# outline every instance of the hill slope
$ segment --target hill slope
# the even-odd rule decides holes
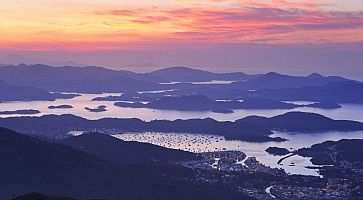
[[[22,194],[33,192],[38,192],[60,196],[69,196],[80,199],[139,200],[166,200],[173,199],[177,200],[188,199],[240,199],[249,199],[248,197],[242,196],[230,191],[219,185],[191,183],[182,179],[185,177],[194,177],[193,173],[189,170],[176,168],[169,170],[171,166],[166,166],[162,168],[141,165],[137,167],[129,168],[121,168],[113,165],[103,160],[66,146],[42,141],[31,137],[20,134],[4,128],[0,128],[0,156],[1,160],[0,169],[0,199],[10,199]]]
[[[86,93],[109,92],[118,92],[141,89],[156,89],[158,86],[152,77],[127,71],[119,71],[98,67],[73,67],[69,66],[63,67],[53,67],[45,65],[23,65],[14,66],[0,67],[0,78],[11,84],[22,86],[32,86],[49,91],[66,92],[81,92]]]
[[[22,86],[18,86],[12,85],[0,79],[0,102],[5,101],[34,101],[38,100],[49,101],[53,101],[58,98],[71,98],[75,96],[76,95],[66,94],[50,93],[45,90],[39,89],[34,87]]]
[[[238,72],[234,73],[215,73],[201,70],[184,67],[170,67],[172,68],[159,69],[161,70],[154,71],[150,73],[149,74],[153,76],[159,77],[164,80],[170,82],[200,82],[216,80],[229,81],[237,81],[246,80],[252,78],[253,76]]]
[[[292,132],[311,132],[334,131],[354,131],[363,130],[363,123],[354,121],[342,120],[334,120],[319,114],[312,113],[296,112],[291,112],[284,114],[280,115],[269,118],[265,117],[253,116],[248,117],[235,121],[238,123],[242,122],[252,124],[256,126],[265,128],[271,130],[276,130]]]
[[[192,153],[176,150],[166,148],[146,143],[130,142],[123,141],[119,139],[113,137],[109,135],[98,133],[84,133],[83,135],[68,138],[60,142],[69,146],[92,155],[102,158],[119,165],[138,164],[149,164],[155,162],[176,162],[181,161],[198,159],[197,155]]]

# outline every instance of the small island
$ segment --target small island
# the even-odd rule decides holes
[[[48,109],[70,109],[74,107],[70,105],[57,105],[55,106],[49,106]]]
[[[265,150],[265,151],[272,155],[277,156],[284,156],[290,153],[290,151],[288,149],[276,147],[270,147]]]
[[[177,120],[172,121],[164,120],[143,121],[139,119],[115,119],[105,118],[97,120],[90,120],[72,115],[63,115],[57,116],[51,115],[47,115],[39,117],[22,117],[20,121],[14,122],[12,118],[0,118],[0,126],[16,130],[20,132],[37,132],[37,134],[47,135],[53,137],[57,133],[56,137],[61,137],[68,136],[69,129],[62,124],[77,124],[77,131],[89,132],[95,130],[103,130],[103,132],[113,134],[123,132],[135,133],[146,132],[179,133],[185,133],[215,135],[222,136],[227,140],[237,140],[253,142],[265,142],[272,141],[281,142],[287,140],[280,137],[273,137],[273,130],[304,133],[311,133],[318,134],[325,131],[356,131],[363,130],[363,123],[346,120],[334,120],[318,114],[310,113],[293,112],[269,118],[253,116],[247,117],[233,122],[227,121],[217,121],[211,118],[199,119]],[[46,124],[40,123],[47,120]]]
[[[85,110],[87,110],[91,112],[103,112],[107,111],[107,106],[103,105],[99,106],[97,108],[93,108],[85,107]]]
[[[209,111],[217,113],[233,113],[233,109],[291,109],[296,108],[301,106],[299,105],[272,100],[266,99],[247,99],[243,101],[225,101],[227,102],[213,100],[205,96],[201,95],[185,95],[181,96],[166,96],[156,100],[145,104],[138,102],[133,103],[121,102],[117,102],[113,105],[120,107],[145,108],[165,110],[188,111]]]
[[[306,106],[309,107],[316,108],[325,109],[337,109],[342,108],[342,106],[332,101],[322,101],[322,102],[310,104]]]
[[[28,109],[27,110],[23,110],[7,111],[0,111],[0,115],[30,115],[42,113],[38,110]]]
[[[113,96],[99,97],[93,98],[92,101],[122,101],[124,100],[122,95],[118,96]]]
[[[236,120],[237,124],[239,122],[248,123],[254,125],[258,127],[263,128],[270,130],[280,131],[287,132],[297,132],[301,134],[312,134],[310,133],[318,134],[322,132],[329,131],[359,131],[363,130],[363,124],[362,122],[347,120],[335,120],[319,114],[314,113],[296,112],[290,112],[283,114],[268,118],[269,117],[253,116],[249,116],[239,120]]]
[[[164,96],[156,99],[147,103],[141,103],[139,99],[135,102],[131,102],[123,101],[117,102],[113,105],[120,107],[137,108],[146,108],[164,110],[187,111],[197,111],[201,112],[210,111],[216,113],[225,113],[223,114],[233,113],[233,110],[243,109],[247,110],[252,109],[287,109],[285,110],[293,109],[301,107],[309,107],[327,109],[333,109],[340,108],[340,105],[330,102],[324,102],[305,105],[301,105],[268,99],[254,98],[249,98],[242,101],[238,100],[228,101],[218,101],[211,99],[206,96],[200,95],[184,95],[180,96]],[[118,98],[111,97],[115,100]]]
[[[213,113],[225,114],[229,114],[234,113],[234,111],[230,109],[215,109],[217,110],[212,110]]]

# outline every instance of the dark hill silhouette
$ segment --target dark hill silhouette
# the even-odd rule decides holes
[[[50,93],[44,90],[35,88],[36,87],[27,87],[15,86],[8,83],[0,79],[0,102],[9,101],[34,101],[38,100],[49,101],[53,101],[58,98],[72,98],[77,95],[74,95],[68,94]]]
[[[203,111],[208,110],[212,110],[218,108],[220,104],[204,96],[198,95],[191,95],[191,96],[169,97],[164,97],[160,99],[145,105],[146,106],[150,108],[158,109],[175,110],[199,110]]]
[[[75,200],[77,199],[66,197],[54,196],[50,196],[38,193],[31,193],[27,194],[24,195],[20,196],[19,196],[13,199],[14,200]]]
[[[178,133],[193,133],[219,135],[223,136],[228,140],[238,140],[260,142],[278,140],[267,136],[273,133],[269,130],[277,130],[295,132],[311,132],[334,131],[352,131],[363,130],[363,123],[345,120],[334,120],[318,114],[298,112],[291,112],[284,114],[269,118],[264,117],[252,116],[241,119],[234,122],[220,122],[209,118],[205,119],[173,120],[175,121],[157,120],[147,122],[137,119],[118,119],[106,118],[98,120],[89,120],[72,115],[49,115],[38,117],[18,117],[0,118],[0,126],[12,129],[22,133],[45,136],[52,138],[62,138],[66,137],[68,132],[73,131],[81,131],[90,132],[95,131],[110,134],[114,134],[128,132],[155,132]]]
[[[127,177],[121,175],[119,170],[115,169],[100,160],[66,146],[48,143],[43,141],[16,133],[7,129],[0,128],[0,155],[2,162],[0,169],[0,199],[9,199],[25,192],[34,191],[63,195],[73,195],[77,197],[89,198],[96,197],[112,197],[112,195],[106,196],[108,192],[113,193],[116,188],[118,188],[117,184],[122,184],[122,179]],[[104,191],[99,190],[104,187]]]
[[[265,129],[246,123],[241,123],[237,124],[233,122],[220,122],[210,118],[205,119],[201,119],[179,120],[170,121],[162,120],[155,120],[148,123],[146,129],[157,132],[186,133],[195,133],[206,134],[219,135],[224,136],[226,140],[239,140],[256,142],[271,141],[281,141],[281,138],[272,138],[267,136],[271,134],[270,130]]]
[[[312,147],[308,148],[303,148],[298,150],[298,154],[302,156],[308,157],[312,157],[313,164],[318,165],[330,165],[339,164],[339,162],[346,160],[350,162],[355,162],[357,161],[363,163],[363,157],[360,155],[363,151],[363,139],[344,139],[337,141],[328,141],[321,143],[312,145]],[[333,161],[331,154],[336,154]]]
[[[303,76],[293,76],[280,74],[273,72],[272,72],[259,76],[244,83],[245,82],[234,83],[240,85],[245,88],[250,89],[270,89],[293,88],[298,88],[308,86],[321,86],[329,83],[347,81],[348,79],[336,76],[323,76],[319,74],[313,74],[305,77]]]
[[[70,109],[74,107],[71,105],[55,105],[53,106],[49,106],[48,109]]]
[[[339,181],[344,180],[349,180],[354,179],[359,180],[352,184],[351,188],[355,188],[353,190],[347,199],[363,199],[362,177],[363,165],[363,158],[362,154],[363,150],[363,139],[344,139],[337,141],[328,141],[321,143],[312,145],[312,147],[299,149],[297,152],[299,156],[309,157],[311,162],[315,165],[323,165],[319,168],[319,172],[324,178],[332,180],[330,185],[335,184],[340,184]]]
[[[299,105],[291,103],[287,103],[268,99],[252,98],[248,98],[250,99],[245,99],[244,101],[240,103],[240,108],[243,109],[291,109],[295,108],[300,107]]]
[[[242,101],[216,101],[202,95],[185,95],[181,96],[167,96],[148,103],[144,103],[136,102],[132,103],[126,102],[117,102],[113,105],[120,107],[143,108],[147,108],[165,110],[190,111],[229,111],[235,109],[292,109],[300,107],[310,107],[328,109],[334,109],[339,108],[342,106],[333,103],[327,102],[318,103],[306,105],[299,105],[291,103],[282,102],[274,100],[257,98],[249,98]]]
[[[281,140],[278,139],[267,136],[273,133],[267,129],[264,129],[247,123],[221,122],[209,118],[204,119],[174,120],[176,121],[158,120],[147,122],[137,119],[120,119],[106,118],[98,120],[89,120],[72,115],[62,115],[58,116],[54,115],[45,115],[47,116],[35,117],[22,117],[0,118],[0,126],[12,129],[22,133],[45,136],[52,138],[62,138],[67,137],[67,133],[71,131],[80,131],[91,132],[95,131],[110,134],[114,134],[128,132],[155,132],[178,133],[190,133],[218,135],[224,136],[228,140],[241,140],[259,142]]]
[[[237,123],[242,122],[251,124],[271,130],[276,130],[283,131],[304,133],[305,132],[312,132],[335,131],[354,131],[363,130],[363,123],[354,121],[342,120],[334,120],[319,114],[312,113],[298,112],[290,112],[285,114],[276,116],[269,118],[265,117],[253,116],[247,117],[236,121]]]
[[[329,109],[334,109],[341,108],[343,107],[338,104],[332,101],[326,100],[328,101],[325,101],[317,103],[310,104],[307,106],[316,108]]]
[[[324,76],[318,73],[313,73],[309,75],[306,77],[310,78],[314,78],[317,79],[325,77]]]
[[[188,199],[194,200],[205,199],[216,199],[220,200],[225,199],[229,200],[236,199],[249,199],[248,197],[228,190],[222,185],[204,183],[202,184],[190,182],[183,178],[194,176],[191,170],[183,168],[170,166],[159,167],[150,165],[146,166],[140,165],[136,167],[124,168],[111,164],[106,161],[64,145],[50,143],[17,133],[7,129],[0,128],[0,155],[2,162],[0,166],[0,199],[10,199],[22,194],[34,191],[57,196],[69,196],[80,199],[139,200],[168,200],[173,199],[177,200]]]
[[[286,88],[273,90],[271,89],[266,89],[258,90],[252,94],[255,97],[272,99],[276,100],[293,101],[301,100],[302,101],[326,101],[326,100],[338,103],[363,103],[363,83],[355,81],[345,81],[341,82],[335,82],[326,84],[322,86],[309,86],[298,88]]]
[[[95,113],[102,112],[106,112],[107,110],[107,106],[103,105],[101,105],[95,108],[93,108],[85,107],[84,109],[89,111],[90,112],[97,112]]]
[[[48,91],[69,92],[83,92],[87,93],[108,92],[121,92],[131,90],[136,90],[141,89],[141,90],[158,88],[158,86],[153,78],[147,75],[139,74],[127,71],[119,71],[98,67],[72,67],[68,66],[64,67],[53,67],[45,65],[26,65],[22,64],[17,66],[0,67],[0,78],[11,84],[22,86],[31,86],[43,89]]]
[[[148,74],[158,77],[160,77],[164,80],[170,82],[200,82],[216,80],[229,81],[236,81],[247,80],[255,76],[253,75],[248,75],[244,73],[239,72],[233,73],[216,73],[185,67],[170,67],[172,68],[159,69],[161,70],[154,71]]]
[[[121,70],[113,70],[100,67],[74,67],[70,66],[60,67],[53,67],[45,65],[28,65],[23,64],[15,66],[4,66],[0,67],[0,79],[2,79],[10,84],[25,87],[30,86],[48,91],[65,92],[92,93],[112,92],[119,93],[154,90],[177,89],[182,89],[191,93],[199,94],[207,88],[215,88],[216,96],[237,90],[241,90],[245,91],[257,89],[269,89],[296,88],[308,86],[321,86],[325,84],[346,81],[348,80],[344,78],[335,76],[323,76],[316,74],[304,77],[284,75],[271,72],[266,74],[250,75],[238,72],[234,73],[216,73],[189,68],[181,67],[167,68],[144,74]],[[195,85],[186,83],[173,85],[164,85],[158,83],[171,81],[188,82],[209,81],[215,80],[238,81],[234,83],[221,86],[215,85]]]
[[[7,111],[0,111],[0,115],[19,115],[17,114],[22,115],[30,115],[42,113],[38,110],[29,109],[27,110],[23,110]]]
[[[72,147],[79,150],[98,157],[102,158],[106,160],[114,163],[118,165],[141,164],[149,164],[155,162],[177,162],[181,161],[198,159],[198,156],[195,154],[183,151],[170,149],[150,144],[145,143],[133,142],[126,142],[108,135],[100,133],[85,133],[79,136],[70,137],[60,142],[64,144]]]
[[[265,151],[272,155],[279,156],[283,156],[288,154],[291,152],[288,149],[276,147],[270,147],[265,150]]]

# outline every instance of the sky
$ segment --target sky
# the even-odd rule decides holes
[[[160,68],[174,66],[188,66],[216,71],[243,71],[249,73],[273,71],[295,74],[307,74],[313,72],[343,75],[351,77],[363,77],[363,1],[359,0],[189,0],[145,0],[141,1],[123,0],[31,0],[0,0],[0,63],[10,63],[23,62],[34,63],[41,62],[46,63],[95,65],[118,69],[126,69],[134,71],[149,71]]]

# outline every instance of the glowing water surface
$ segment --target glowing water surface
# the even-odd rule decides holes
[[[305,158],[297,155],[284,160],[281,166],[277,164],[278,160],[285,156],[274,156],[264,151],[269,147],[279,147],[286,148],[290,150],[294,150],[305,147],[309,147],[314,144],[330,140],[335,141],[342,139],[363,139],[363,131],[356,132],[331,132],[308,134],[300,134],[276,132],[271,136],[287,138],[290,141],[283,142],[269,142],[259,143],[239,141],[227,141],[221,136],[194,134],[168,133],[153,133],[149,132],[143,133],[129,133],[114,135],[118,138],[127,141],[135,141],[153,144],[169,148],[178,149],[197,153],[204,152],[230,150],[238,150],[244,152],[250,157],[255,157],[264,164],[272,167],[284,169],[287,173],[293,174],[312,175],[316,176],[319,175],[317,169],[308,169],[307,166],[315,166],[311,163],[309,158]],[[294,166],[289,166],[293,163]]]
[[[225,114],[209,112],[187,112],[158,110],[143,108],[122,108],[114,106],[114,102],[102,101],[91,101],[93,98],[120,95],[105,93],[103,94],[81,94],[81,96],[71,99],[59,99],[55,101],[9,102],[0,103],[0,111],[31,109],[39,110],[42,113],[26,116],[39,116],[51,114],[61,115],[62,114],[71,114],[89,119],[114,118],[138,118],[147,121],[158,119],[165,119],[170,120],[181,119],[204,118],[212,118],[221,121],[231,121],[252,115],[257,115],[269,117],[292,111],[315,112],[336,119],[341,119],[354,120],[363,122],[363,105],[353,104],[342,104],[342,109],[328,110],[313,108],[299,108],[291,110],[282,110],[278,109],[272,110],[235,110],[235,112],[230,114]],[[312,175],[317,175],[317,170],[304,168],[311,165],[309,159],[296,156],[290,157],[284,161],[282,166],[276,164],[282,156],[273,156],[268,154],[265,149],[272,146],[296,149],[303,147],[308,147],[313,144],[329,140],[334,140],[354,138],[363,138],[363,132],[347,132],[343,133],[331,132],[315,134],[298,134],[280,133],[276,132],[273,136],[279,136],[290,140],[289,141],[280,143],[273,142],[261,143],[254,143],[238,141],[226,141],[223,137],[206,135],[175,134],[155,133],[125,134],[117,136],[122,139],[152,143],[158,145],[178,149],[196,152],[223,150],[240,150],[244,152],[249,156],[254,156],[263,163],[270,166],[284,168],[288,173]],[[106,112],[95,113],[84,110],[85,107],[95,108],[101,105],[105,105],[107,110]],[[47,109],[52,105],[72,105],[73,109]],[[21,116],[26,115],[0,115],[0,117]],[[310,102],[294,102],[306,104]],[[289,166],[292,162],[296,166]]]
[[[81,96],[71,99],[59,99],[55,101],[42,101],[20,102],[6,102],[0,103],[0,111],[31,109],[39,110],[42,113],[27,116],[39,116],[51,114],[61,115],[62,114],[71,114],[90,119],[98,119],[107,117],[116,118],[138,118],[147,121],[158,119],[165,119],[170,120],[181,119],[204,118],[212,118],[221,121],[231,121],[252,115],[257,115],[269,117],[292,111],[315,112],[336,119],[344,119],[355,120],[363,122],[363,105],[355,104],[343,104],[341,109],[329,110],[302,107],[290,110],[281,109],[265,110],[267,109],[253,110],[234,110],[235,113],[227,114],[208,112],[189,112],[175,111],[159,110],[143,108],[121,108],[113,105],[115,102],[103,101],[90,101],[94,98],[99,97],[104,97],[112,95],[121,95],[117,94],[103,93],[105,94],[81,94]],[[83,109],[86,107],[95,108],[101,105],[107,106],[107,112],[93,113]],[[47,108],[52,105],[70,105],[75,108],[70,109],[49,109]],[[0,117],[19,116],[24,116],[26,115],[0,115]]]

